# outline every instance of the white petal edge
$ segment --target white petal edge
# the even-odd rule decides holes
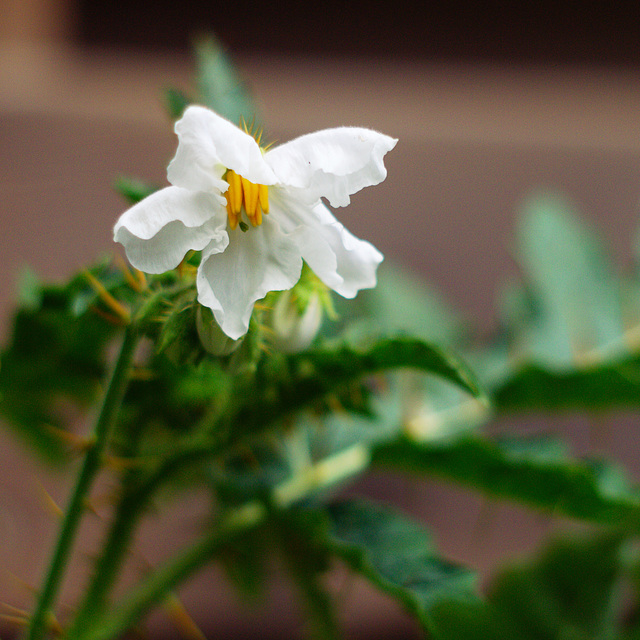
[[[222,179],[226,170],[231,169],[256,184],[275,184],[275,176],[265,161],[259,146],[253,137],[213,111],[201,106],[189,106],[175,125],[175,131],[179,139],[178,149],[167,170],[168,181],[173,184],[184,188],[222,193],[226,191],[228,184]]]
[[[222,252],[204,251],[197,276],[198,301],[211,309],[223,332],[231,338],[237,339],[247,332],[254,304],[269,292],[290,289],[299,280],[302,266],[302,260],[296,245],[284,234],[273,220],[265,219],[261,227],[249,229],[245,234],[239,229],[232,231],[229,246]]]
[[[387,173],[383,161],[384,155],[396,145],[398,140],[369,129],[352,127],[340,127],[307,134],[268,151],[264,158],[273,170],[281,184],[305,191],[304,196],[310,203],[324,197],[334,206],[345,206],[349,204],[351,195],[366,187],[378,184],[386,178]]]
[[[360,290],[375,287],[377,282],[376,269],[385,257],[370,243],[356,237],[345,228],[322,203],[308,209],[300,205],[296,209],[296,215],[302,223],[291,235],[297,243],[303,258],[318,277],[329,287],[345,298],[354,298]]]
[[[117,222],[114,228],[114,240],[124,246],[128,258],[133,266],[147,273],[162,273],[177,266],[189,250],[200,250],[213,242],[223,250],[229,242],[226,230],[227,218],[226,210],[211,194],[189,191],[175,187],[167,187],[149,196],[125,212]]]

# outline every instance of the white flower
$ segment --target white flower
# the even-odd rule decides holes
[[[374,246],[353,236],[338,222],[320,199],[325,197],[332,206],[347,206],[350,195],[369,185],[379,184],[387,175],[382,158],[398,141],[369,129],[341,127],[312,133],[271,149],[262,149],[254,137],[205,107],[190,106],[174,127],[179,139],[178,151],[167,169],[170,186],[156,192],[126,211],[115,224],[114,240],[123,244],[133,266],[147,273],[161,273],[176,267],[189,250],[203,251],[197,275],[198,302],[210,308],[224,333],[235,340],[246,333],[254,304],[270,291],[289,290],[299,279],[303,260],[328,287],[350,299],[361,289],[376,286],[376,268],[384,257]]]

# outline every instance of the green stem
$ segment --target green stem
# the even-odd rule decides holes
[[[201,568],[236,536],[242,534],[259,525],[265,520],[268,512],[265,506],[257,502],[251,502],[236,510],[224,521],[220,527],[204,536],[176,557],[168,564],[153,573],[136,589],[132,592],[120,606],[89,621],[90,625],[83,628],[78,627],[68,635],[66,640],[109,640],[120,636],[133,626],[152,606],[162,601],[173,588],[197,570]]]
[[[92,434],[92,443],[87,452],[64,517],[50,564],[27,633],[28,640],[42,640],[46,634],[47,617],[53,606],[84,509],[86,499],[95,476],[100,468],[103,454],[118,413],[127,385],[129,372],[137,339],[137,333],[133,325],[129,325],[126,329],[117,359]]]
[[[89,625],[92,620],[103,612],[110,591],[114,584],[127,551],[136,525],[144,512],[144,505],[139,505],[135,495],[131,493],[126,493],[121,501],[117,510],[102,553],[96,563],[92,579],[68,633],[71,638],[80,630]]]
[[[269,512],[262,502],[251,501],[231,512],[214,531],[207,534],[160,569],[149,575],[125,598],[122,604],[109,610],[92,610],[93,616],[84,616],[80,626],[77,619],[65,640],[110,640],[123,634],[175,587],[208,562],[234,538],[263,523]],[[304,497],[333,485],[361,472],[368,466],[370,459],[368,447],[358,444],[320,461],[273,488],[270,502],[276,509],[286,509]],[[138,492],[132,495],[131,505],[140,505],[159,485],[154,476],[154,482],[140,486]],[[133,515],[127,522],[131,523],[136,519]],[[111,539],[116,534],[112,529]]]

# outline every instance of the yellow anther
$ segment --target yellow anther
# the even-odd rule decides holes
[[[259,186],[252,183],[242,176],[242,183],[244,199],[245,210],[249,218],[255,217],[255,212],[258,202]]]
[[[254,183],[233,171],[229,169],[224,177],[229,185],[226,195],[226,205],[230,230],[235,229],[240,224],[241,216],[243,209],[252,226],[256,227],[262,224],[262,213],[268,213],[269,208],[268,197],[268,186]]]
[[[229,170],[226,177],[229,187],[227,194],[227,200],[234,214],[240,214],[242,207],[243,197],[241,177],[232,170]]]
[[[262,210],[258,201],[256,208],[254,216],[251,219],[253,226],[258,226],[262,224]]]
[[[264,213],[269,214],[268,185],[258,185],[259,197],[259,203],[261,208]]]
[[[231,206],[230,201],[229,195],[227,195],[227,210],[230,230],[237,228],[239,221],[239,214],[234,213]]]

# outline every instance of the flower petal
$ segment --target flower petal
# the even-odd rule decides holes
[[[325,284],[345,298],[354,298],[360,289],[375,287],[376,283],[376,269],[383,259],[383,255],[371,244],[356,237],[345,228],[322,203],[310,207],[291,198],[274,198],[276,211],[271,215],[277,215],[278,208],[286,209],[287,221],[282,225],[297,245],[303,258],[314,272]]]
[[[224,193],[228,186],[223,177],[226,170],[231,169],[256,184],[274,184],[275,176],[264,160],[261,150],[253,137],[212,111],[200,106],[189,106],[183,116],[175,125],[175,131],[179,139],[178,149],[167,170],[168,179],[172,184],[188,189]]]
[[[281,184],[305,191],[305,197],[312,202],[322,197],[327,198],[332,206],[347,206],[350,201],[349,196],[367,186],[377,185],[386,178],[386,169],[383,162],[384,155],[394,147],[397,140],[368,129],[343,127],[334,129],[328,129],[305,135],[272,149],[265,154],[265,159],[272,168]]]
[[[290,289],[300,278],[302,260],[295,244],[284,234],[273,220],[266,218],[261,226],[249,229],[245,234],[239,228],[230,233],[230,242],[224,251],[215,253],[205,250],[197,277],[198,299],[201,304],[210,308],[224,333],[235,340],[247,332],[254,303],[270,291]]]
[[[213,242],[223,250],[228,242],[226,229],[227,219],[226,210],[213,195],[202,192],[194,192],[176,187],[168,187],[152,194],[122,214],[114,228],[114,240],[123,244],[128,258],[132,265],[146,273],[162,273],[177,266],[189,250],[200,250]]]

